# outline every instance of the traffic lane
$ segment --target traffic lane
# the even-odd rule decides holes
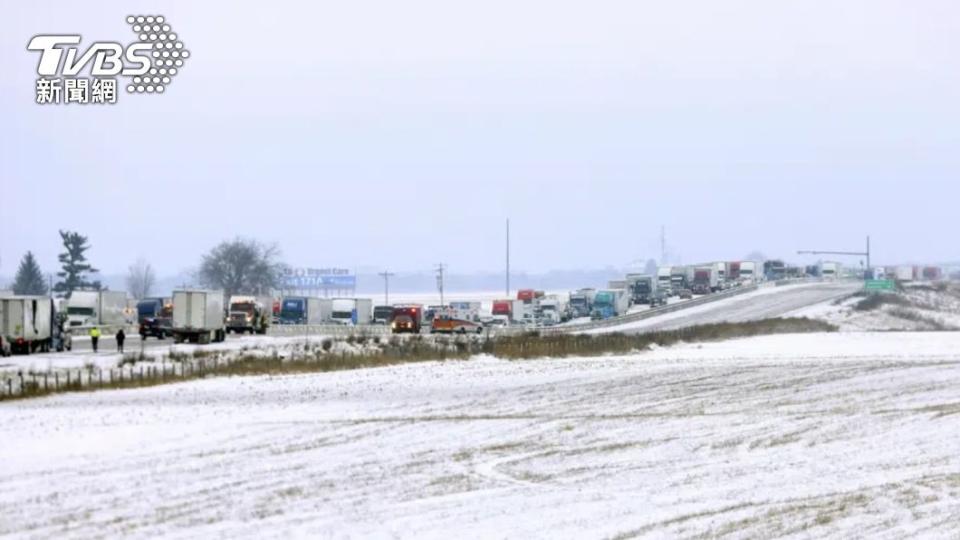
[[[652,331],[671,330],[685,327],[726,322],[743,322],[771,318],[781,317],[793,311],[812,305],[827,301],[854,292],[862,287],[862,283],[841,282],[833,284],[825,284],[811,287],[805,286],[784,286],[782,291],[755,297],[736,298],[707,305],[708,309],[658,323],[652,318],[649,324],[631,330],[631,333],[643,333]]]

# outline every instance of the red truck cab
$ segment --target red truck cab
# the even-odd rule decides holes
[[[423,305],[401,305],[395,306],[389,322],[392,333],[420,333],[422,325],[423,315]]]

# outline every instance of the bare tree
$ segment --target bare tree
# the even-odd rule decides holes
[[[126,279],[127,290],[135,299],[139,300],[148,296],[156,282],[156,277],[151,265],[144,258],[139,258],[134,264],[129,267]]]
[[[249,239],[238,238],[232,241],[226,241],[213,248],[202,260],[197,276],[199,281],[205,286],[223,290],[228,297],[237,294],[262,294],[277,286],[283,266],[278,260],[279,250],[276,245],[268,245]]]

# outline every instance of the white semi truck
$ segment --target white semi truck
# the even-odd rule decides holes
[[[840,263],[827,261],[820,262],[820,275],[823,280],[835,280],[840,278],[841,268],[842,270]]]
[[[761,272],[759,272],[760,264],[754,261],[742,261],[740,264],[740,281],[747,284],[750,284],[758,281],[761,276]]]
[[[672,266],[662,266],[657,268],[657,285],[659,290],[663,292],[667,296],[671,296],[677,293],[672,290]]]
[[[54,301],[48,296],[7,296],[0,298],[0,355],[4,352],[28,354],[36,352],[48,352],[53,345],[53,339],[56,328]]]
[[[558,295],[548,295],[540,299],[539,306],[541,323],[547,326],[559,324],[569,320],[569,312],[567,300]]]
[[[220,290],[174,290],[173,295],[173,323],[171,332],[176,343],[186,342],[205,344],[224,341],[226,334],[224,304],[224,293]]]
[[[106,325],[122,325],[127,323],[127,297],[125,291],[74,291],[66,302],[67,320],[67,326],[72,328],[81,327],[79,328]]]

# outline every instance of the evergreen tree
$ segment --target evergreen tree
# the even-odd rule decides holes
[[[56,273],[62,280],[55,284],[54,290],[59,293],[63,293],[68,299],[74,290],[90,288],[100,291],[101,285],[99,281],[86,281],[86,274],[99,272],[88,263],[84,254],[90,247],[87,242],[87,237],[75,232],[61,230],[60,233],[65,250],[58,258],[62,266],[62,271]]]
[[[29,250],[24,256],[20,264],[12,287],[14,294],[21,295],[47,295],[47,289],[46,281],[37,262]]]

